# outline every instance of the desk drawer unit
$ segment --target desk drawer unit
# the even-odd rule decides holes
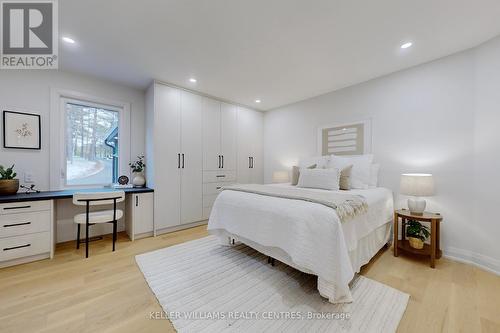
[[[51,221],[51,216],[50,211],[42,211],[40,212],[22,213],[14,214],[0,215],[0,238],[23,235],[27,234],[50,231]]]
[[[41,232],[43,233],[38,233],[19,236],[4,238],[0,239],[0,261],[6,261],[50,252],[51,248],[51,241],[50,232]]]
[[[0,204],[0,215],[12,214],[32,212],[47,211],[51,210],[51,201],[32,201],[28,202],[24,202],[6,203]]]
[[[0,267],[12,265],[54,256],[53,255],[53,242],[52,238],[53,220],[53,203],[49,200],[33,201],[7,203],[0,204]]]

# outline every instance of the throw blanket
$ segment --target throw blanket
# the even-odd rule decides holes
[[[268,196],[305,201],[319,204],[335,209],[342,223],[360,214],[367,212],[368,206],[364,197],[360,195],[356,195],[332,191],[315,191],[302,188],[296,188],[275,186],[255,184],[244,184],[240,185],[233,185],[224,187],[223,190],[227,190],[245,192]]]

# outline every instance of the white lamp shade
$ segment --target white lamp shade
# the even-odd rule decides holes
[[[432,174],[401,174],[400,192],[401,194],[413,196],[432,196],[434,193],[434,180]]]
[[[272,177],[273,184],[274,183],[285,183],[289,182],[289,175],[288,171],[274,171]]]

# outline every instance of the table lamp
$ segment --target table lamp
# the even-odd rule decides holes
[[[419,174],[416,173],[412,174],[402,174],[401,177],[400,189],[400,193],[406,195],[412,196],[415,198],[408,198],[408,207],[411,213],[417,215],[422,215],[425,210],[426,205],[426,201],[420,197],[428,196],[432,196],[434,193],[434,180],[432,174]]]

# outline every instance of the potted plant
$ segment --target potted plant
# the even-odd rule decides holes
[[[419,222],[415,220],[408,220],[406,228],[406,233],[409,243],[412,248],[419,249],[423,249],[425,240],[429,238],[430,234],[429,228],[423,225]]]
[[[133,173],[132,184],[136,187],[142,187],[145,185],[146,181],[144,176],[144,172],[146,165],[144,162],[144,155],[139,155],[136,160],[128,164],[131,168]]]
[[[14,170],[14,165],[13,165],[9,168],[5,169],[4,166],[0,165],[0,195],[9,195],[16,194],[19,188],[19,180],[14,178],[18,175],[17,174]]]

